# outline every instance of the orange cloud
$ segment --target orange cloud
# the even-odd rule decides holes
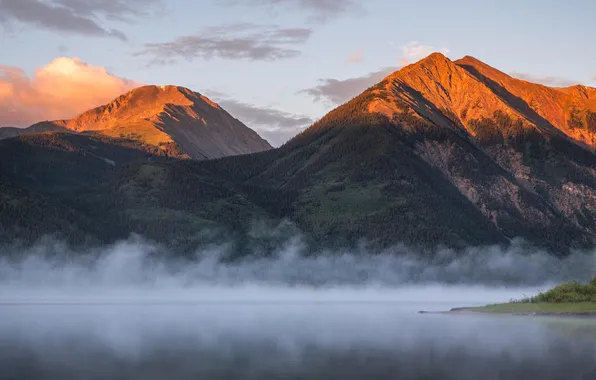
[[[90,65],[77,58],[59,57],[36,71],[33,77],[29,78],[21,68],[0,65],[0,125],[27,126],[39,121],[71,118],[87,110],[109,102],[118,96],[138,86],[136,82],[118,77],[107,72],[104,68]]]

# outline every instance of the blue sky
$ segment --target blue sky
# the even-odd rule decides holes
[[[334,0],[124,0],[0,0],[0,66],[23,69],[26,76],[33,79],[36,71],[59,57],[75,57],[93,67],[102,67],[115,76],[146,84],[174,84],[188,87],[218,101],[234,115],[278,145],[341,102],[351,97],[408,61],[416,61],[432,51],[442,51],[453,60],[469,54],[503,71],[522,78],[551,85],[596,84],[596,48],[592,40],[596,33],[596,4],[589,0],[562,1],[460,0],[444,1]]]

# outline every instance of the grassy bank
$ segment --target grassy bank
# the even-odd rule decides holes
[[[546,314],[586,314],[596,313],[596,302],[581,302],[559,303],[529,303],[514,302],[510,303],[489,305],[483,307],[471,308],[465,310],[494,313],[521,314],[527,313]]]
[[[488,305],[483,307],[469,308],[463,309],[469,311],[473,311],[495,313],[507,313],[522,314],[526,313],[547,314],[592,314],[596,315],[596,276],[587,284],[582,284],[577,282],[565,283],[535,296],[513,301],[509,303]]]

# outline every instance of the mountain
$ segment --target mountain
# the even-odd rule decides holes
[[[0,138],[40,131],[50,131],[67,130],[80,133],[93,133],[116,138],[134,139],[142,143],[150,151],[168,151],[174,155],[196,159],[211,159],[227,156],[258,152],[271,149],[270,145],[255,132],[233,117],[219,106],[204,96],[182,87],[172,86],[143,86],[130,91],[107,104],[88,111],[73,119],[40,123],[21,131],[14,128],[8,130],[0,128]]]
[[[440,54],[434,54],[395,73],[334,110],[280,148],[249,154],[202,161],[180,160],[159,150],[141,152],[134,144],[147,144],[148,138],[110,132],[119,125],[116,121],[98,135],[80,135],[49,133],[0,141],[0,176],[10,182],[11,194],[27,194],[52,203],[52,208],[68,212],[72,240],[84,233],[86,238],[109,242],[135,232],[187,251],[216,231],[235,242],[239,255],[251,251],[244,248],[259,239],[279,239],[300,229],[313,247],[339,249],[366,243],[379,250],[401,243],[430,250],[442,245],[455,248],[508,243],[517,237],[562,256],[572,250],[590,248],[596,244],[596,156],[593,151],[592,128],[594,89],[584,87],[552,88],[515,79],[469,56],[456,62]],[[111,121],[128,113],[104,109],[83,118],[80,124],[69,120],[65,125],[70,130],[108,126],[99,115],[109,112]],[[27,227],[27,218],[19,218],[24,227],[3,223],[12,236],[19,236],[18,228]],[[254,227],[254,221],[270,226],[283,222],[284,234],[274,228]]]
[[[337,108],[278,150],[257,156],[264,161],[255,168],[248,169],[248,157],[203,163],[221,173],[222,162],[233,162],[234,178],[242,178],[242,171],[246,171],[245,181],[298,192],[296,198],[290,201],[290,216],[303,229],[321,241],[336,240],[349,244],[365,239],[386,246],[400,242],[409,244],[462,246],[506,243],[517,237],[557,252],[565,252],[572,248],[591,248],[596,242],[596,159],[589,141],[590,131],[587,124],[580,135],[575,135],[556,121],[560,110],[573,103],[578,114],[591,115],[593,89],[586,88],[578,94],[575,87],[560,89],[524,83],[469,57],[455,62],[440,54],[435,54],[392,74],[348,103]],[[521,98],[523,88],[533,89],[526,96],[530,105]]]
[[[596,241],[595,213],[596,209],[596,160],[589,143],[590,127],[582,127],[582,135],[572,135],[556,121],[558,110],[569,106],[572,97],[578,113],[591,116],[593,89],[586,88],[578,94],[572,88],[554,89],[539,85],[525,84],[469,57],[455,63],[438,53],[398,71],[346,104],[337,108],[282,148],[286,153],[270,164],[269,173],[289,158],[294,168],[279,171],[294,174],[283,183],[300,183],[304,190],[301,202],[316,199],[320,211],[334,209],[334,213],[304,213],[305,222],[313,230],[331,235],[338,225],[336,218],[342,215],[351,221],[341,231],[353,228],[351,235],[391,241],[447,243],[451,245],[499,242],[521,237],[552,249],[592,246]],[[523,88],[534,88],[535,95],[524,95],[532,104],[527,104],[521,97]],[[558,99],[565,99],[558,109],[550,105]],[[359,193],[362,199],[348,198]],[[552,115],[545,113],[553,107]],[[304,156],[303,162],[294,158]]]

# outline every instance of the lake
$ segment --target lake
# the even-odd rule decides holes
[[[457,306],[471,306],[503,301],[528,291],[521,289],[494,289],[478,287],[447,287],[433,286],[390,288],[304,288],[248,286],[242,287],[205,287],[185,289],[104,289],[84,295],[65,292],[39,292],[2,298],[0,306],[0,379],[357,379],[596,379],[596,320],[473,315],[419,315],[418,310],[445,310]]]

